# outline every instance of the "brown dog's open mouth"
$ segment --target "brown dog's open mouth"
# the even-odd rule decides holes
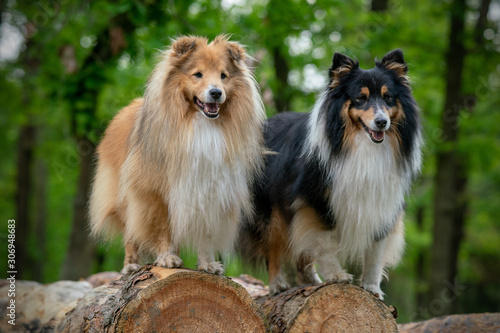
[[[195,96],[194,99],[195,104],[202,110],[204,115],[210,119],[214,119],[218,117],[219,113],[220,103],[204,103],[199,99]]]
[[[363,127],[365,131],[369,136],[372,141],[373,142],[378,144],[383,142],[385,137],[385,132],[383,131],[374,131],[367,127],[361,119],[359,119],[359,120]]]

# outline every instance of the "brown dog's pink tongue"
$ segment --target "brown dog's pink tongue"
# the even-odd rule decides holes
[[[216,113],[218,111],[219,107],[219,103],[205,103],[206,111],[210,113]]]
[[[373,137],[377,140],[382,140],[384,137],[384,132],[382,131],[373,131],[372,134],[373,132]]]

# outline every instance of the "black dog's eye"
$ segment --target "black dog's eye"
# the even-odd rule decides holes
[[[367,96],[363,94],[364,95],[360,95],[356,100],[356,102],[361,103],[365,102],[369,99],[368,98]]]
[[[227,78],[226,74],[222,73],[221,74],[221,79],[223,80]]]
[[[202,78],[202,73],[200,72],[198,72],[193,75],[194,76],[198,78]]]
[[[386,103],[391,103],[392,101],[392,97],[389,93],[385,93],[387,94],[384,94],[383,98]]]

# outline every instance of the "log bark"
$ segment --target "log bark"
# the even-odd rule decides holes
[[[67,312],[75,308],[78,300],[94,287],[89,282],[83,281],[60,281],[46,285],[37,282],[17,280],[14,287],[6,280],[0,280],[0,319],[0,332],[10,332],[14,333],[23,332],[43,332],[43,326],[51,320],[58,321],[62,320]],[[6,316],[11,312],[6,308],[10,305],[10,299],[15,299],[15,327],[7,322],[14,318]],[[9,289],[15,289],[15,298],[7,298]]]
[[[74,309],[61,320],[56,319],[44,326],[45,332],[157,332],[165,331],[186,332],[200,331],[209,332],[266,332],[265,317],[244,288],[227,278],[185,269],[168,269],[147,265],[130,275],[93,289],[87,293]]]
[[[272,332],[398,332],[397,325],[395,320],[396,312],[395,308],[391,306],[387,307],[384,303],[370,293],[359,287],[351,284],[324,283],[320,285],[293,288],[274,296],[256,296],[255,300],[261,307],[266,316]]]
[[[432,333],[473,332],[492,333],[500,332],[500,313],[486,313],[482,314],[468,314],[444,316],[420,322],[404,324],[398,326],[401,333]]]
[[[0,321],[0,332],[142,332],[165,331],[188,332],[194,331],[245,332],[395,332],[431,332],[465,332],[469,331],[496,332],[500,331],[500,313],[459,315],[436,318],[423,322],[395,325],[396,310],[393,306],[388,307],[370,293],[354,285],[332,283],[294,288],[275,296],[268,296],[269,290],[261,281],[245,274],[231,279],[185,269],[168,269],[147,265],[127,277],[115,272],[103,272],[90,276],[84,281],[60,281],[46,285],[30,281],[16,281],[16,326],[9,325],[6,320]],[[6,319],[9,299],[0,297],[0,316]],[[0,280],[0,295],[6,295],[11,283],[6,280]]]

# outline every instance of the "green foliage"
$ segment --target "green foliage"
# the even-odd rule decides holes
[[[322,88],[334,52],[342,52],[359,59],[362,67],[369,68],[387,52],[395,48],[402,48],[409,65],[414,94],[423,113],[426,142],[423,174],[416,184],[407,211],[407,249],[402,265],[390,273],[391,281],[387,286],[388,302],[398,307],[402,322],[434,315],[419,298],[426,293],[431,239],[432,221],[433,179],[435,175],[435,152],[444,148],[439,131],[442,121],[445,85],[444,61],[448,43],[449,5],[446,1],[390,1],[386,12],[370,12],[370,1],[312,0],[305,1],[263,0],[235,1],[197,0],[181,1],[53,1],[49,11],[39,3],[11,2],[3,21],[20,29],[27,29],[26,22],[32,22],[35,32],[16,60],[0,61],[0,127],[1,139],[0,154],[5,157],[0,167],[0,209],[5,220],[15,216],[16,149],[19,126],[31,121],[39,128],[35,157],[49,168],[47,202],[47,255],[42,259],[35,241],[26,244],[35,263],[46,267],[43,282],[50,282],[58,279],[58,270],[64,258],[71,222],[81,149],[73,138],[78,134],[88,135],[96,143],[114,114],[133,99],[143,94],[146,81],[156,62],[158,51],[166,48],[172,38],[184,34],[204,35],[211,39],[221,33],[228,33],[248,47],[248,53],[257,59],[255,73],[262,90],[269,116],[276,112],[275,97],[280,86],[289,98],[292,110],[303,112],[310,110],[317,94]],[[498,250],[496,244],[500,243],[500,225],[497,218],[500,213],[500,138],[497,125],[500,121],[500,67],[498,22],[490,22],[488,27],[494,35],[478,46],[472,38],[477,9],[471,1],[467,26],[468,35],[463,37],[470,52],[465,64],[464,91],[478,99],[470,98],[459,107],[472,109],[461,114],[458,148],[467,161],[468,175],[468,216],[459,261],[459,281],[467,286],[467,292],[456,300],[463,312],[494,311],[500,300]],[[134,29],[125,30],[126,45],[113,61],[102,63],[99,58],[89,59],[92,50],[109,37],[104,31],[117,24],[126,19]],[[119,270],[123,255],[120,240],[99,246],[95,270]],[[279,52],[289,69],[287,83],[277,80],[273,52]],[[227,273],[231,275],[250,273],[265,278],[265,274],[246,270],[237,258],[230,258]],[[75,71],[68,71],[61,55],[64,47],[74,51]],[[0,256],[6,259],[5,234],[6,227],[2,227]],[[194,267],[195,255],[183,249],[186,265]],[[420,209],[423,213],[420,226],[415,216]]]

